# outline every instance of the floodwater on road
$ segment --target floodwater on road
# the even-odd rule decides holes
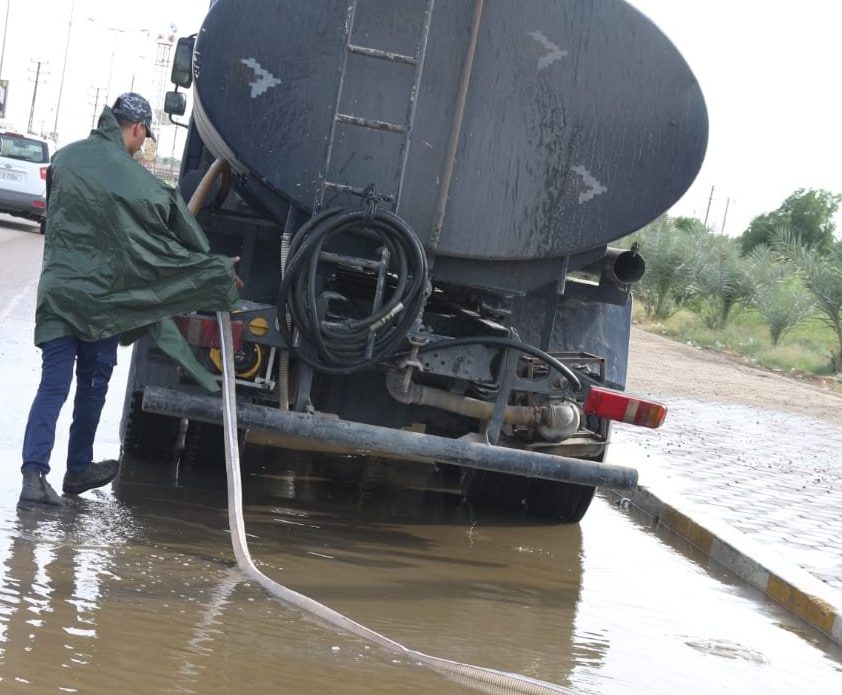
[[[564,526],[531,523],[518,517],[478,512],[463,504],[446,479],[422,467],[364,461],[327,460],[251,446],[244,453],[245,517],[253,557],[263,573],[416,650],[464,662],[524,674],[589,695],[842,693],[842,653],[827,640],[724,573],[708,570],[705,560],[652,534],[647,523],[598,496],[580,525]],[[30,340],[41,238],[0,232],[0,319],[0,380],[6,393],[0,413],[0,547],[0,692],[17,693],[468,693],[476,690],[327,626],[271,597],[233,568],[222,468],[207,461],[194,469],[125,459],[123,475],[113,486],[83,495],[71,509],[52,511],[18,509],[20,445],[25,418],[38,379],[39,355]],[[121,350],[95,453],[99,457],[116,456],[128,351]],[[51,482],[61,487],[68,412],[60,420]]]
[[[437,656],[523,674],[591,694],[836,692],[842,684],[842,661],[837,650],[754,592],[709,571],[647,531],[644,524],[599,497],[580,526],[535,525],[514,517],[478,515],[441,487],[438,477],[415,468],[396,482],[394,464],[298,461],[271,449],[246,450],[245,515],[251,549],[259,568],[269,576],[412,648]],[[0,511],[0,682],[3,692],[155,693],[314,692],[377,693],[476,692],[319,622],[271,598],[232,568],[222,471],[181,471],[174,467],[127,460],[127,474],[111,489],[86,494],[73,509],[51,512],[16,509],[16,471],[4,470]],[[336,471],[359,465],[363,479],[336,482]]]

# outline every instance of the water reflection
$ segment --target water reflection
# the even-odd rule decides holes
[[[505,517],[479,512],[464,503],[450,471],[365,460],[355,461],[305,456],[279,458],[276,450],[250,449],[244,463],[246,525],[251,549],[263,573],[414,649],[437,655],[444,653],[448,658],[518,672],[564,684],[571,667],[573,623],[581,582],[581,531],[578,526],[561,527],[533,524],[515,516]],[[181,503],[194,504],[198,488],[219,489],[223,472],[215,466],[179,472],[181,486],[155,492],[178,497]],[[117,492],[127,505],[144,503],[135,494],[149,495],[148,483],[137,470],[130,481],[123,478]],[[514,631],[528,648],[513,651],[508,644]]]
[[[0,534],[7,543],[0,555],[0,688],[3,693],[81,692],[88,693],[226,693],[255,688],[275,692],[378,692],[365,684],[373,678],[385,687],[381,692],[396,692],[404,682],[408,692],[429,692],[439,676],[371,654],[369,648],[359,640],[332,633],[273,600],[231,568],[224,508],[210,502],[219,497],[168,485],[161,488],[148,482],[122,486],[134,490],[127,503],[107,493],[98,493],[66,511],[22,510],[8,514]],[[172,501],[179,496],[186,498],[181,505]]]
[[[113,501],[91,505],[87,500],[80,500],[74,508],[49,512],[39,509],[17,509],[17,515],[4,535],[6,543],[1,565],[3,590],[0,596],[0,649],[3,663],[3,681],[36,686],[44,682],[70,684],[80,677],[77,671],[96,670],[100,636],[98,615],[105,586],[115,578],[115,547],[131,538],[134,526],[122,507]]]
[[[647,531],[645,526],[598,498],[581,526],[550,526],[474,509],[464,503],[448,470],[406,467],[399,472],[394,463],[285,457],[274,450],[247,449],[244,466],[246,527],[257,564],[267,575],[414,649],[460,661],[515,672],[563,685],[586,695],[752,693],[835,692],[842,689],[839,652],[802,639],[797,623],[741,586],[712,576],[701,558],[693,563]],[[196,694],[241,692],[466,693],[475,691],[319,624],[267,595],[233,569],[222,468],[212,461],[172,467],[129,461],[112,492],[88,493],[76,508],[52,513],[15,511],[11,482],[0,494],[0,691],[5,692],[163,693]]]

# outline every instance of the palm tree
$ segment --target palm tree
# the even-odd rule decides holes
[[[646,226],[635,235],[634,240],[639,244],[641,253],[646,260],[646,272],[637,287],[645,309],[646,315],[664,319],[671,314],[681,297],[686,295],[692,279],[692,273],[688,264],[688,232],[676,227],[673,220],[665,215]]]
[[[827,253],[823,253],[813,248],[809,248],[800,244],[798,238],[788,234],[781,234],[777,244],[798,269],[805,285],[815,300],[817,310],[822,314],[823,319],[833,330],[837,342],[836,349],[831,355],[831,366],[834,372],[842,372],[842,241],[835,241]]]
[[[811,293],[804,285],[800,277],[792,266],[766,244],[754,247],[747,257],[747,273],[751,286],[750,302],[764,318],[769,328],[772,345],[777,345],[784,334],[807,318],[813,311],[815,304]]]
[[[700,312],[709,328],[720,328],[724,327],[736,306],[750,297],[751,290],[746,271],[746,263],[741,256],[737,242],[732,238],[707,233],[695,236],[695,246],[691,256],[693,260],[693,294],[699,304]]]

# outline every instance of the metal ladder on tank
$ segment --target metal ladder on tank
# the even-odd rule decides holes
[[[421,36],[414,56],[353,44],[353,33],[358,0],[353,0],[349,7],[345,46],[337,89],[334,111],[314,205],[314,215],[322,209],[327,191],[365,196],[369,193],[368,189],[353,186],[328,179],[329,171],[338,124],[348,124],[377,131],[399,134],[402,138],[397,175],[397,186],[394,192],[381,194],[382,199],[389,203],[395,212],[399,209],[406,169],[410,144],[432,16],[435,0],[427,0]],[[340,112],[340,107],[349,58],[352,54],[414,67],[414,77],[404,123],[398,123],[362,117]]]

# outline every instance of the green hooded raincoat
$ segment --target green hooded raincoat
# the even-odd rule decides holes
[[[55,154],[50,173],[49,207],[42,273],[38,289],[35,335],[36,345],[70,334],[91,342],[119,334],[124,345],[148,333],[168,355],[179,361],[206,389],[218,390],[216,382],[198,362],[170,317],[195,310],[228,311],[235,309],[238,300],[232,259],[210,254],[208,240],[177,192],[137,164],[124,147],[120,126],[109,108],[104,109],[97,128],[87,139],[69,145]]]

